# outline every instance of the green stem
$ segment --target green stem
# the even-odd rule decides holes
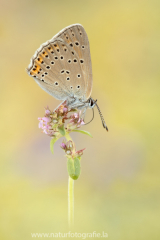
[[[72,142],[72,139],[69,134],[70,133],[66,132],[65,137],[67,140],[67,141],[71,140]]]
[[[70,177],[69,176],[68,185],[68,218],[69,228],[72,228],[74,224],[74,180]]]
[[[68,220],[69,228],[72,228],[74,224],[74,181],[69,175],[68,184]],[[71,140],[72,142],[72,139],[68,133],[66,133],[65,137],[67,140],[67,141]]]

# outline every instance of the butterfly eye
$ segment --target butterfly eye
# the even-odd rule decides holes
[[[66,80],[70,80],[69,76],[68,78],[67,76]]]
[[[46,72],[43,74],[48,75],[48,73]]]
[[[48,55],[45,55],[46,58],[48,58]]]
[[[57,58],[59,57],[55,56],[55,60],[59,59]]]
[[[65,72],[68,74],[71,72],[67,71]]]
[[[77,59],[74,59],[75,64],[77,61]]]
[[[78,74],[77,77],[80,78],[81,76],[82,75]]]
[[[58,82],[55,82],[55,85],[58,85]]]
[[[54,63],[52,60],[51,62],[52,66]]]
[[[69,58],[68,63],[71,63],[71,60]]]
[[[51,51],[52,54],[54,54],[54,51]]]
[[[73,44],[71,42],[70,46],[73,47]]]
[[[61,74],[65,73],[64,72],[64,70],[61,70]]]
[[[70,88],[73,89],[72,85]]]
[[[86,47],[83,45],[82,48],[83,49]]]
[[[78,88],[80,88],[79,84],[77,87]]]
[[[46,66],[47,69],[50,69],[50,66]]]
[[[46,75],[42,74],[42,78],[43,77]]]
[[[65,57],[61,56],[60,59],[63,60],[64,58]]]
[[[44,82],[44,79],[42,79],[42,82]]]
[[[75,46],[76,44],[78,47],[79,43],[80,42],[75,42]]]

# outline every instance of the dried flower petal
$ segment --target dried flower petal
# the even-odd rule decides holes
[[[85,148],[83,149],[78,151],[76,151],[75,156],[77,157],[81,157],[83,154],[84,149],[85,150]]]

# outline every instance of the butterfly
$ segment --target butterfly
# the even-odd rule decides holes
[[[99,112],[102,122],[104,128],[108,131],[107,127],[101,112],[97,104],[97,99],[96,101],[91,98],[92,86],[93,82],[92,75],[92,68],[90,50],[88,37],[86,32],[82,25],[78,24],[73,24],[63,29],[50,40],[42,44],[31,59],[31,61],[27,69],[27,73],[36,81],[41,88],[51,95],[57,99],[61,100],[66,101],[67,106],[71,109],[84,109],[84,113],[88,107],[93,109],[95,105]]]

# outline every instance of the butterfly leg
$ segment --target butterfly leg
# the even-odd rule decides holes
[[[87,108],[84,108],[84,109],[81,116],[83,119],[84,121],[85,117]]]

